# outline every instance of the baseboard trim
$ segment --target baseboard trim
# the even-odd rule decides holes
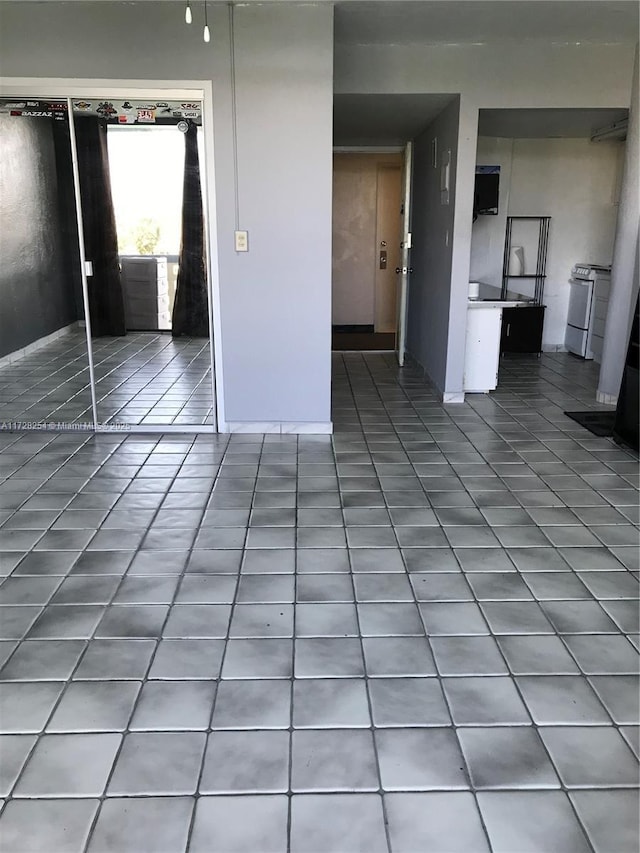
[[[332,421],[324,422],[278,422],[228,421],[220,426],[220,432],[239,434],[266,434],[329,435],[333,433],[333,425]]]
[[[465,403],[465,396],[464,392],[443,392],[432,380],[424,367],[409,351],[405,351],[405,366],[410,366],[421,371],[423,380],[434,392],[437,396],[439,400],[443,405]]]
[[[102,433],[145,434],[202,435],[215,435],[216,432],[212,424],[207,425],[163,424],[165,425],[143,424],[131,424],[116,421],[115,423],[98,424],[95,433]]]
[[[618,395],[608,394],[603,392],[597,391],[596,396],[596,402],[603,404],[616,406],[618,401]]]
[[[41,337],[24,347],[6,355],[0,358],[0,369],[1,369],[23,359],[58,339],[78,329],[78,323],[74,322],[46,336]]]

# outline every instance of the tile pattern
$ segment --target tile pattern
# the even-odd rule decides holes
[[[139,425],[203,425],[212,423],[211,361],[208,341],[204,339],[172,338],[170,334],[151,332],[130,332],[123,338],[93,338],[93,352],[99,422]],[[0,406],[3,421],[32,423],[47,422],[62,423],[91,422],[92,418],[86,338],[82,329],[62,337],[18,361],[0,369]]]
[[[638,848],[638,461],[630,452],[586,432],[562,413],[593,404],[594,367],[560,355],[504,362],[498,391],[445,409],[415,371],[394,369],[392,356],[346,354],[334,359],[334,436],[87,436],[0,433],[0,729],[3,846],[12,851],[251,853],[413,853],[421,851],[630,853]]]

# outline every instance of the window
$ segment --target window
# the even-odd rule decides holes
[[[175,126],[145,128],[109,126],[108,131],[108,143],[111,183],[120,255],[156,255],[177,256],[180,248],[182,203],[184,168],[184,138]]]

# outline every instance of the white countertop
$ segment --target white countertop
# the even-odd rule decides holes
[[[476,309],[494,309],[499,308],[524,306],[533,304],[533,299],[513,292],[507,292],[507,299],[501,299],[501,289],[497,287],[484,283],[480,282],[479,293],[478,298],[468,298],[468,307]]]

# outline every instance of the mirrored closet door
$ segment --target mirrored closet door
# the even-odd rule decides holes
[[[203,203],[202,104],[194,102],[133,98],[70,99],[82,217],[87,292],[98,426],[143,431],[207,431],[215,429],[209,296],[205,242],[205,212]]]
[[[7,428],[92,429],[93,414],[73,176],[70,125],[66,102],[17,95],[0,100],[0,257],[0,419]]]

